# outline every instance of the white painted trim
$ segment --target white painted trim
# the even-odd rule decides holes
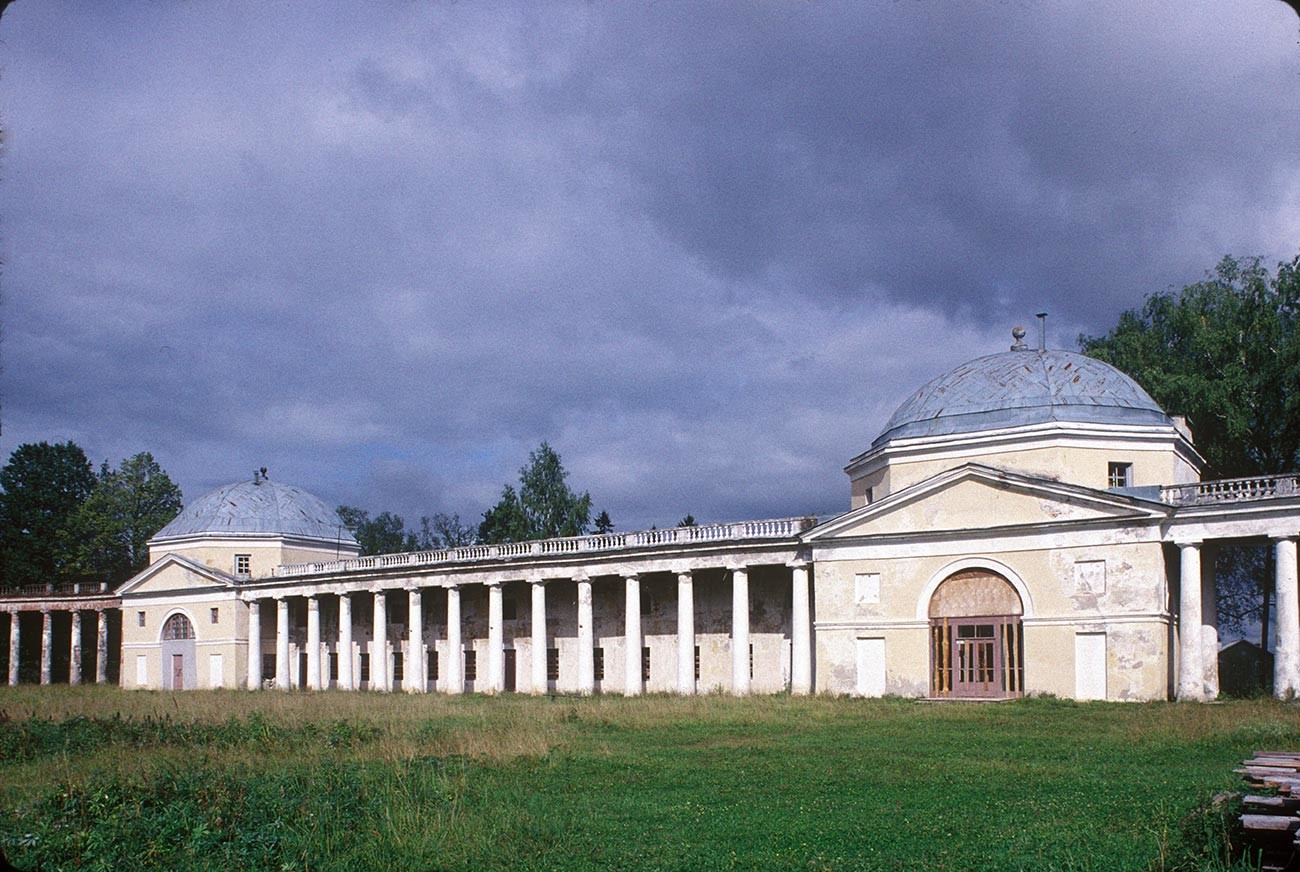
[[[238,603],[241,598],[236,591],[225,588],[211,588],[204,591],[188,591],[182,594],[170,595],[159,592],[152,592],[146,595],[127,596],[123,601],[123,608],[128,607],[140,608],[152,606],[159,607],[176,606],[180,604],[213,603]]]
[[[998,560],[984,556],[959,559],[948,564],[933,575],[924,587],[918,600],[916,619],[929,622],[928,610],[931,599],[938,586],[949,577],[955,573],[971,569],[982,569],[994,572],[1006,578],[1019,594],[1023,610],[1022,618],[1033,618],[1034,608],[1028,587],[1015,570]]]
[[[1167,625],[1171,620],[1169,613],[1142,613],[1127,615],[1115,615],[1092,617],[1064,616],[1036,617],[1021,620],[1023,626],[1067,626],[1084,627],[1135,624],[1150,624]],[[813,626],[819,631],[841,631],[874,632],[893,630],[921,630],[929,627],[928,616],[924,621],[901,619],[866,621],[857,620],[835,621],[818,621]]]
[[[858,561],[952,556],[978,551],[1005,553],[1050,551],[1073,548],[1110,547],[1118,545],[1159,544],[1163,541],[1162,532],[1156,523],[1143,521],[1135,525],[1109,526],[1104,528],[1049,531],[1029,529],[986,538],[977,530],[944,531],[933,539],[917,541],[915,535],[889,535],[890,541],[876,543],[859,541],[852,544],[837,544],[835,540],[819,541],[814,547],[815,562]]]
[[[163,644],[162,633],[168,620],[173,616],[177,614],[182,614],[190,623],[191,628],[195,635],[194,641],[197,641],[198,635],[197,630],[198,622],[188,610],[178,606],[172,608],[165,612],[163,617],[159,623],[157,634],[156,644]],[[185,640],[173,640],[176,641],[187,641]]]

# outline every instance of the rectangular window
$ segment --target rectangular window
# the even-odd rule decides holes
[[[404,665],[403,654],[400,652],[394,652],[392,656],[393,658],[393,665],[392,676],[394,681],[399,681],[403,679],[404,671]]]
[[[213,625],[219,623],[219,608],[214,607],[210,609],[210,621]]]
[[[476,652],[472,650],[467,650],[464,655],[464,677],[466,681],[475,681],[477,676],[476,673]]]
[[[1100,595],[1106,593],[1106,560],[1090,560],[1088,561],[1077,561],[1074,565],[1074,577],[1075,595]]]
[[[641,659],[642,661],[642,682],[648,682],[650,678],[650,647],[643,647]]]
[[[251,573],[251,554],[236,554],[234,557],[234,572],[237,577],[242,578],[247,578]]]
[[[881,577],[880,573],[857,573],[855,577],[855,603],[860,605],[880,604],[880,585]]]
[[[750,644],[748,654],[748,666],[750,679],[752,680],[754,675],[754,649],[753,644]]]
[[[697,683],[700,679],[701,669],[701,661],[700,646],[696,645],[694,649],[694,678]]]
[[[276,654],[263,654],[262,660],[263,662],[263,667],[262,671],[264,679],[270,680],[276,678]]]
[[[330,653],[328,656],[328,673],[330,681],[338,681],[339,676],[338,653]]]
[[[868,487],[866,491],[866,503],[869,505],[874,502],[874,487]]]
[[[604,681],[604,652],[602,647],[595,647],[593,654],[593,666],[594,680],[599,681]]]
[[[547,648],[547,681],[559,681],[559,648]]]
[[[368,653],[361,653],[359,656],[359,681],[366,682],[370,681],[370,662]]]
[[[1108,464],[1108,488],[1123,488],[1131,486],[1132,479],[1131,474],[1132,463],[1126,463],[1112,462]]]
[[[138,627],[146,627],[146,611],[138,611]]]
[[[427,652],[427,670],[432,680],[436,682],[439,678],[438,665],[438,656],[437,651],[432,649]]]
[[[511,621],[516,620],[517,616],[517,603],[515,597],[505,597],[503,600],[503,619]]]

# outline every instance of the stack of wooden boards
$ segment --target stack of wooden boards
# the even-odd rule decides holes
[[[1233,771],[1241,774],[1251,790],[1272,790],[1272,795],[1249,794],[1244,797],[1241,821],[1244,840],[1250,855],[1260,854],[1262,870],[1298,869],[1297,850],[1300,846],[1297,834],[1300,830],[1300,752],[1282,751],[1257,751],[1251,759],[1243,761],[1243,767]]]

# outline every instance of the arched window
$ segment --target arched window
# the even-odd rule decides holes
[[[168,618],[164,624],[162,634],[162,641],[189,640],[196,637],[191,623],[184,614],[177,613]]]
[[[1021,622],[1023,606],[1018,593],[1006,578],[990,570],[971,569],[955,573],[943,581],[932,595],[928,611],[931,626],[932,694],[941,697],[1002,697],[1023,695],[1023,636]]]

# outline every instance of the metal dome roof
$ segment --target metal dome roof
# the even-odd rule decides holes
[[[336,513],[317,497],[297,487],[258,476],[255,480],[246,480],[218,488],[195,500],[152,538],[158,540],[202,534],[229,535],[283,535],[309,537],[356,545],[355,540]]]
[[[1172,425],[1171,419],[1134,380],[1110,365],[1076,352],[1053,350],[1013,350],[974,359],[925,384],[898,408],[872,446],[876,447],[891,439],[958,434],[1056,421],[1107,424]]]

